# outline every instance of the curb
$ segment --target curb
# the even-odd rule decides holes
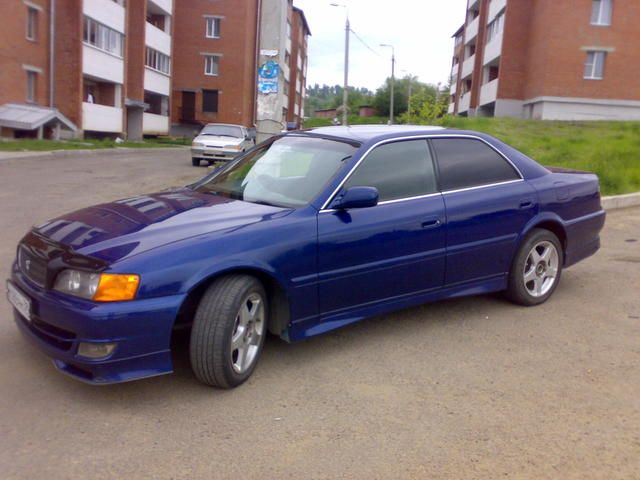
[[[0,151],[0,160],[9,160],[25,158],[47,157],[54,156],[66,156],[106,154],[122,154],[139,152],[141,153],[159,151],[179,151],[189,149],[189,146],[174,146],[170,147],[142,148],[119,147],[96,149],[78,149],[66,150],[64,149],[48,151],[7,152]]]
[[[601,200],[602,207],[606,210],[611,210],[627,208],[636,206],[640,206],[640,192],[628,194],[604,197]]]

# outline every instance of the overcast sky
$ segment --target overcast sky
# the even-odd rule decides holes
[[[343,85],[345,9],[330,6],[334,1],[348,5],[351,27],[378,55],[370,51],[352,33],[349,85],[359,87],[366,87],[375,91],[391,73],[391,50],[378,46],[382,43],[393,44],[396,50],[397,76],[404,76],[406,71],[419,77],[421,81],[429,83],[447,82],[450,73],[453,48],[452,34],[463,24],[467,0],[294,0],[294,5],[304,10],[312,35],[309,39],[309,54],[308,85],[325,83],[331,85]]]

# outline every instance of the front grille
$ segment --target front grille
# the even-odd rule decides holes
[[[18,312],[14,310],[14,315],[34,334],[42,340],[56,348],[65,351],[70,350],[76,337],[74,333],[49,324],[38,317],[33,317],[31,321],[28,320]]]
[[[26,246],[20,246],[18,253],[18,264],[21,272],[28,278],[39,286],[44,287],[46,282],[47,268],[47,263],[46,259],[39,256],[30,251]]]

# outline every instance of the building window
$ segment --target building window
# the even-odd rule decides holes
[[[291,60],[291,57],[289,52],[287,51],[285,51],[285,57],[284,61],[286,65],[289,65]]]
[[[287,80],[285,80],[284,85],[283,93],[288,96],[289,94],[290,86],[290,82]]]
[[[504,13],[500,13],[488,26],[487,31],[487,43],[488,43],[499,35],[503,32],[504,24]]]
[[[37,73],[33,71],[27,71],[26,97],[26,101],[31,103],[35,103],[36,101],[37,76]]]
[[[205,55],[205,75],[214,76],[219,76],[219,56],[215,55]]]
[[[218,113],[218,106],[219,94],[218,90],[202,90],[202,111],[205,113]]]
[[[168,75],[170,72],[170,57],[151,48],[147,47],[146,50],[145,65],[155,70],[163,73]]]
[[[291,39],[292,33],[292,27],[290,22],[288,20],[287,22],[287,38],[290,39]]]
[[[221,18],[213,17],[206,17],[206,38],[220,38],[220,32]]]
[[[85,16],[84,21],[83,39],[85,43],[112,54],[122,57],[123,55],[123,35],[119,32],[99,23],[92,19]]]
[[[591,51],[587,53],[587,58],[585,63],[585,67],[584,78],[586,79],[599,80],[603,79],[604,73],[604,68],[606,56],[606,52],[602,51]]]
[[[592,10],[591,23],[592,25],[607,26],[611,25],[612,15],[612,0],[592,0]]]
[[[37,39],[38,10],[28,6],[27,11],[26,39],[36,41]]]

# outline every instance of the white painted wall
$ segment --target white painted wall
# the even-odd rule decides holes
[[[82,129],[90,131],[105,132],[119,133],[123,131],[123,110],[119,108],[83,102],[82,109]]]
[[[471,22],[466,26],[465,33],[465,43],[467,44],[477,36],[479,28],[479,21],[480,17],[478,16]]]
[[[122,84],[124,80],[124,63],[123,59],[83,43],[83,73],[97,78],[115,83]]]
[[[463,63],[461,75],[463,79],[472,74],[474,67],[475,58],[475,54],[470,57],[466,59]]]
[[[170,77],[147,67],[145,67],[144,78],[144,89],[149,91],[168,96],[170,95]]]
[[[83,0],[83,13],[88,16],[101,23],[121,33],[125,33],[125,9],[120,5],[110,0]]]
[[[169,117],[145,112],[143,115],[143,134],[168,134],[169,130]]]
[[[150,47],[166,55],[171,55],[171,36],[147,22],[145,22],[145,44]]]
[[[463,113],[469,110],[471,95],[470,91],[461,97],[459,101],[458,109],[458,113]]]
[[[545,120],[584,121],[595,120],[640,120],[640,101],[612,100],[593,99],[585,98],[539,97],[541,98],[525,101],[527,116]]]
[[[503,99],[497,99],[495,107],[494,116],[499,117],[506,117],[523,118],[523,102],[519,100]]]
[[[497,15],[501,11],[506,7],[507,0],[491,0],[489,7],[489,11],[488,15],[487,24],[491,22]]]

